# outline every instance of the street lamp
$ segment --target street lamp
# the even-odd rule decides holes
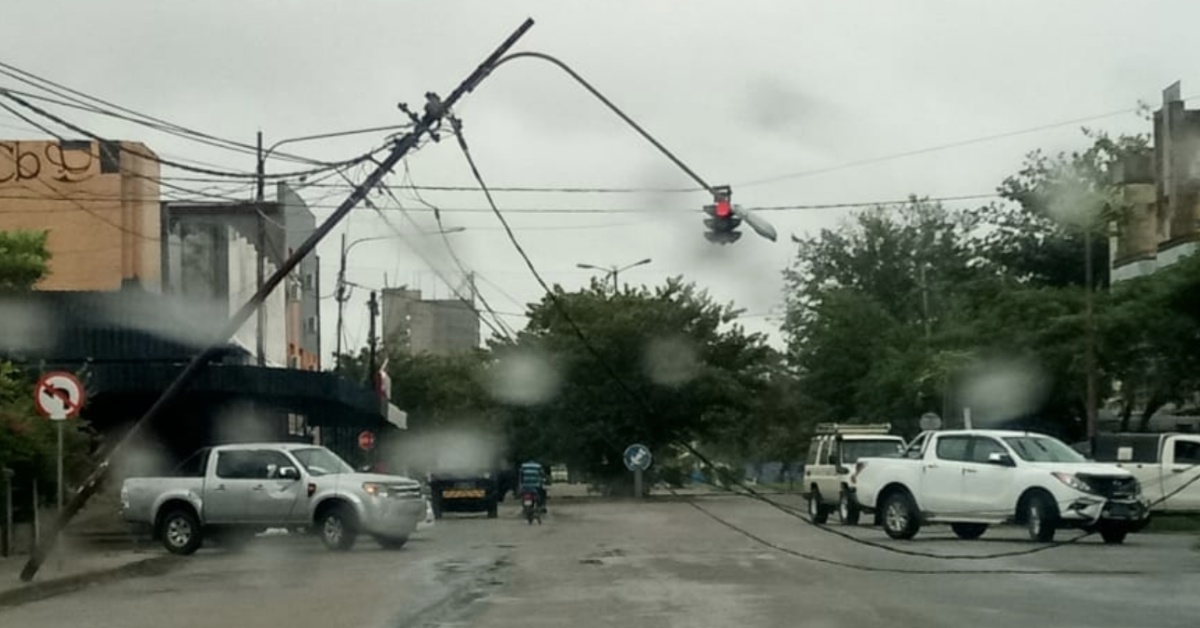
[[[285,144],[355,135],[407,128],[411,125],[390,125],[383,126],[287,138],[276,142],[264,151],[262,131],[257,132],[256,169],[256,188],[255,201],[260,204],[264,202],[265,190],[265,164],[268,157],[277,149]],[[256,285],[260,290],[265,280],[265,267],[266,225],[261,205],[255,207],[257,226]],[[265,365],[265,343],[264,330],[266,323],[266,308],[259,307],[256,313],[256,347],[257,361],[260,366]]]
[[[359,238],[347,243],[345,234],[342,234],[341,247],[335,297],[338,307],[335,344],[335,364],[342,351],[343,319],[344,305],[348,298],[346,287],[350,282],[346,282],[346,270],[348,254],[353,247],[363,242],[403,238],[402,235],[375,236]],[[443,230],[428,232],[419,232],[420,235],[448,234],[459,233],[465,231],[465,227],[453,227]]]
[[[594,270],[605,273],[606,277],[611,277],[614,295],[618,290],[618,279],[619,273],[632,268],[649,264],[652,262],[652,258],[646,258],[623,267],[614,266],[616,265],[606,267],[583,263],[577,263],[576,266],[581,269]]]

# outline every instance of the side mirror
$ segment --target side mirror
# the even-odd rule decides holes
[[[299,470],[294,467],[283,467],[278,470],[278,476],[280,479],[295,480],[300,480]]]
[[[1000,466],[1011,467],[1015,466],[1015,462],[1009,454],[996,452],[988,454],[987,463]]]

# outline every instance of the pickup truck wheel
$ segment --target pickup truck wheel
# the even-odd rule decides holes
[[[1053,500],[1048,495],[1041,493],[1034,493],[1025,500],[1024,518],[1028,533],[1031,539],[1037,542],[1049,542],[1053,541],[1056,531],[1059,515],[1057,507]]]
[[[1099,528],[1099,532],[1105,544],[1122,544],[1130,530],[1126,526],[1118,524],[1106,524],[1102,523]]]
[[[339,505],[326,509],[319,519],[318,526],[323,542],[328,549],[338,551],[346,551],[352,548],[357,538],[357,522],[351,510],[345,506]]]
[[[961,539],[968,540],[972,540],[977,539],[985,533],[988,527],[988,524],[966,523],[951,523],[951,530]]]
[[[840,494],[838,509],[839,518],[842,524],[854,526],[859,523],[861,512],[856,501],[847,491],[843,490]]]
[[[808,513],[813,523],[820,524],[826,524],[829,513],[829,508],[824,504],[819,490],[814,486],[808,498]]]
[[[199,520],[191,511],[183,509],[176,509],[165,514],[160,520],[158,533],[166,550],[171,553],[179,555],[190,555],[196,552],[202,545],[203,537]]]
[[[894,491],[885,498],[882,509],[883,517],[883,526],[888,536],[894,539],[905,540],[913,538],[920,529],[919,513],[911,498],[902,491]]]
[[[492,501],[488,506],[487,511],[487,518],[494,519],[498,517],[498,504],[496,501]]]

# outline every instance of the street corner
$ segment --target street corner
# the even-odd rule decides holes
[[[59,560],[53,557],[49,558],[31,582],[24,582],[19,578],[26,561],[25,557],[13,557],[0,561],[0,610],[73,592],[83,588],[133,578],[160,576],[167,573],[183,561],[180,557],[156,552],[112,552],[101,555]]]

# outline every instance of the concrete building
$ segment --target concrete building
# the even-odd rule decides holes
[[[37,286],[43,290],[98,291],[116,290],[131,281],[152,292],[160,291],[159,165],[154,154],[143,143],[83,141],[0,141],[0,230],[48,230],[47,247],[52,255],[48,274]]]
[[[320,285],[319,256],[314,252],[302,260],[297,270],[289,278],[285,296],[287,349],[289,366],[306,370],[319,370],[321,366],[321,326],[318,290]],[[285,228],[284,239],[288,256],[316,230],[316,219],[302,198],[282,180],[277,187],[277,201],[282,210]]]
[[[1130,157],[1118,165],[1115,179],[1129,208],[1123,223],[1115,226],[1110,248],[1110,265],[1112,281],[1120,281],[1152,273],[1196,252],[1200,246],[1200,110],[1186,110],[1179,82],[1163,91],[1163,105],[1154,115],[1154,146],[1152,155]]]
[[[471,306],[458,299],[438,300],[422,300],[421,291],[402,287],[383,290],[381,294],[382,308],[382,339],[385,347],[405,349],[414,353],[428,353],[436,355],[449,355],[471,351],[480,345],[480,324],[478,316]]]
[[[206,319],[227,320],[256,292],[258,284],[257,267],[260,235],[263,242],[264,277],[270,276],[285,260],[286,230],[283,212],[278,203],[248,203],[204,203],[200,204],[166,203],[162,205],[162,273],[165,293],[177,297]],[[273,291],[264,304],[262,317],[251,317],[235,334],[232,341],[257,358],[260,321],[262,334],[262,363],[267,366],[284,367],[289,365],[288,336],[286,317],[287,289]]]

